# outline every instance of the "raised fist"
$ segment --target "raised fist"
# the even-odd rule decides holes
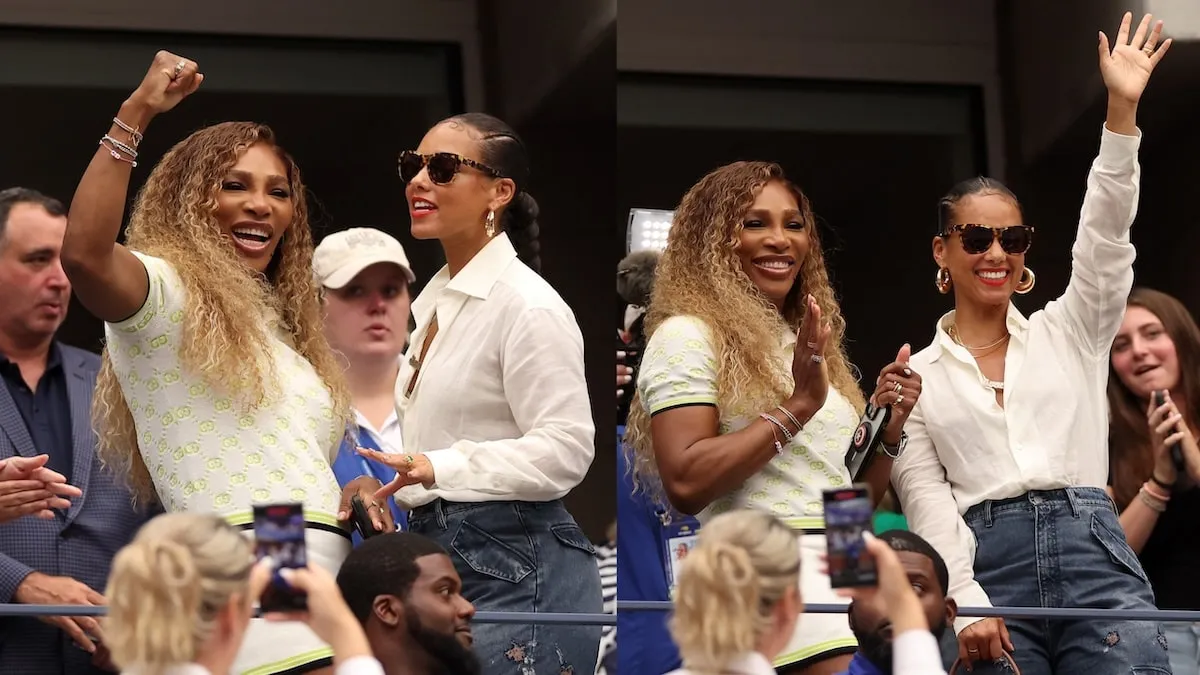
[[[196,91],[204,79],[195,62],[166,51],[159,51],[143,80],[129,99],[157,113],[169,111],[177,105],[182,99]]]

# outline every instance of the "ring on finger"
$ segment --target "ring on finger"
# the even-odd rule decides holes
[[[903,402],[905,398],[902,393],[901,394],[897,396],[895,403],[897,407],[901,405]]]
[[[415,464],[415,460],[413,456],[411,455],[406,455],[405,459],[406,461],[407,466],[411,468]]]
[[[824,357],[820,355],[815,355],[815,354],[810,357],[813,363],[817,363],[818,364],[822,363],[824,361]]]
[[[899,394],[902,390],[903,389],[903,385],[899,382],[895,382],[893,387],[893,391]]]
[[[970,653],[974,654],[975,653],[979,653],[979,649],[975,648],[970,648],[967,650],[969,654]]]
[[[808,348],[815,349],[818,347],[817,343],[810,341],[806,343]]]
[[[186,66],[186,61],[181,60],[175,65],[172,79],[178,78],[180,74]]]

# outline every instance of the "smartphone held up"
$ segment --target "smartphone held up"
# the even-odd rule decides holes
[[[307,594],[289,585],[278,571],[283,568],[307,568],[306,532],[303,506],[298,502],[254,505],[255,556],[259,560],[270,558],[273,562],[272,578],[260,599],[262,613],[303,611],[307,609]]]
[[[877,585],[878,576],[874,558],[867,550],[863,534],[872,530],[873,508],[868,487],[864,485],[856,485],[846,488],[824,490],[823,497],[826,531],[828,573],[833,589]]]

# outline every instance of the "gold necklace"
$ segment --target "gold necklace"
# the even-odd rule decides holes
[[[966,345],[962,341],[959,335],[955,324],[951,324],[947,332],[954,342],[970,351],[983,351],[999,345],[1012,335],[1007,332],[1002,336],[993,342],[986,345],[973,347]]]
[[[982,351],[992,349],[982,354],[972,356],[977,359],[987,356],[996,351],[1001,344],[1012,335],[1007,332],[993,343],[979,347],[971,347],[964,344],[960,338],[957,331],[956,324],[952,324],[948,327],[947,332],[953,341],[969,351]],[[984,375],[980,370],[980,375],[984,381],[984,385],[989,388],[996,391],[1003,391],[1005,386],[1004,381],[991,380]]]

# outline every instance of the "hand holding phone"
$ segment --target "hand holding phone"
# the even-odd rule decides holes
[[[303,611],[307,609],[307,594],[301,590],[293,588],[278,571],[285,568],[307,568],[306,529],[302,503],[278,503],[254,505],[255,556],[259,561],[269,557],[273,564],[272,577],[260,599],[262,613]]]
[[[1176,470],[1177,477],[1185,474],[1187,469],[1183,455],[1182,443],[1176,442],[1170,446],[1169,451],[1172,462]],[[1160,408],[1166,404],[1166,396],[1164,391],[1156,389],[1153,393],[1154,405],[1156,409]]]
[[[845,463],[850,473],[853,482],[857,483],[863,480],[875,454],[875,450],[890,420],[892,412],[891,406],[876,406],[872,404],[868,404],[857,428],[852,436],[850,445],[845,456]]]
[[[356,495],[352,497],[351,504],[352,511],[351,522],[353,526],[358,533],[364,540],[383,533],[381,530],[376,529],[367,509],[364,505],[360,496]]]
[[[874,558],[867,549],[863,534],[872,530],[873,510],[869,488],[865,485],[857,484],[847,488],[828,489],[823,492],[824,515],[826,528],[827,558],[828,572],[832,588],[841,588],[877,585],[878,574]]]

